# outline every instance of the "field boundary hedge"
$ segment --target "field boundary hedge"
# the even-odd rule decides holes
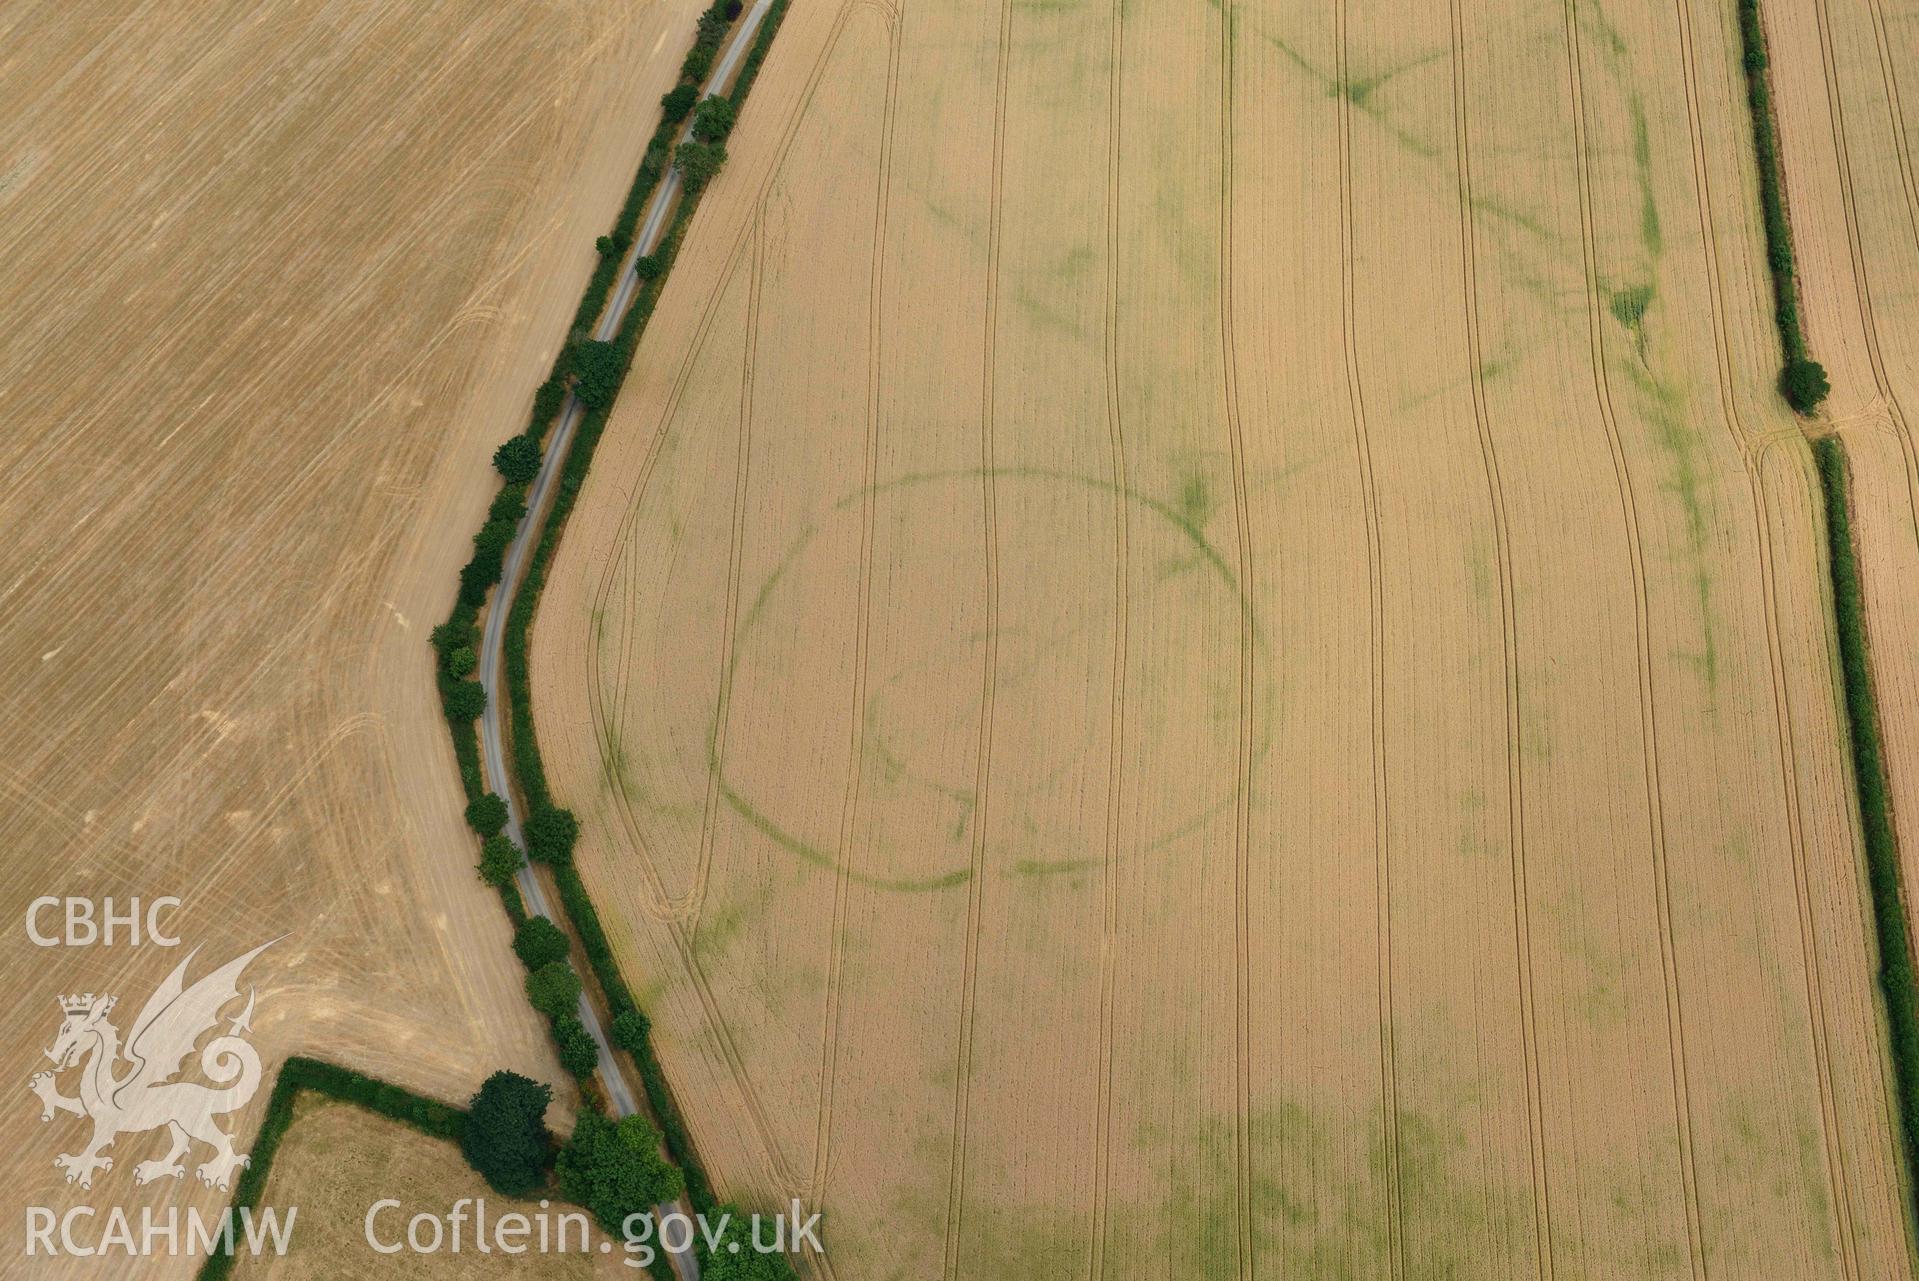
[[[1848,461],[1838,438],[1829,436],[1813,444],[1825,499],[1831,584],[1846,717],[1879,954],[1879,979],[1886,1009],[1896,1094],[1908,1164],[1919,1151],[1919,985],[1915,979],[1910,933],[1871,668],[1863,592],[1852,533]]]
[[[525,803],[529,829],[537,816],[563,815],[562,830],[574,830],[572,816],[553,804],[534,727],[528,667],[528,638],[548,566],[586,474],[614,401],[700,199],[700,184],[687,182],[657,248],[637,263],[642,281],[607,350],[594,350],[596,371],[609,386],[584,408],[503,630],[509,748],[508,770]],[[640,217],[672,162],[674,141],[707,72],[738,10],[729,0],[717,0],[701,17],[695,41],[683,64],[679,86],[664,98],[662,114],[612,232],[596,242],[601,254],[548,379],[537,389],[525,437],[539,444],[559,413],[580,356],[615,284]],[[571,838],[549,850],[528,830],[529,854],[550,864],[567,921],[581,944],[612,1020],[611,1040],[632,1056],[670,1156],[684,1175],[688,1199],[697,1213],[716,1206],[711,1184],[651,1042],[649,1021],[620,973],[597,908],[571,863]],[[478,609],[500,576],[498,553],[489,558],[487,527],[483,527],[448,620],[434,635],[441,694],[469,807],[486,797],[475,722],[485,704],[461,689],[471,669],[461,654],[477,645]],[[745,100],[791,2],[773,0],[727,98],[737,107]],[[489,516],[489,525],[514,507],[525,480],[516,480],[506,460],[495,455],[506,481]],[[499,887],[504,907],[517,930],[528,914],[516,888],[510,881]]]
[[[1783,361],[1778,388],[1798,414],[1810,414],[1827,394],[1824,369],[1811,358],[1803,334],[1794,245],[1784,189],[1783,164],[1771,89],[1769,52],[1759,0],[1737,0],[1743,64],[1753,131],[1767,262],[1772,277],[1775,314]]]
[[[429,1137],[460,1143],[468,1117],[465,1110],[380,1080],[359,1071],[297,1054],[286,1059],[278,1072],[261,1126],[249,1155],[251,1163],[241,1171],[229,1208],[236,1220],[242,1210],[258,1209],[279,1146],[294,1118],[297,1096],[304,1090],[359,1107],[401,1123]],[[197,1281],[226,1281],[238,1260],[229,1240],[205,1259],[197,1274]]]

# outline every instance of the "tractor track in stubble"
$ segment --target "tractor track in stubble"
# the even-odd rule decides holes
[[[886,95],[881,129],[869,283],[867,417],[863,462],[861,536],[855,628],[854,682],[851,697],[849,758],[837,850],[830,955],[822,1023],[821,1067],[815,1131],[814,1163],[807,1198],[816,1204],[823,1196],[828,1177],[845,949],[845,914],[850,891],[865,747],[873,557],[877,505],[886,235],[886,225],[891,193],[891,158],[896,120],[903,3],[890,24]],[[837,1275],[828,1256],[817,1259],[820,1271],[830,1279]]]
[[[943,1236],[942,1276],[953,1281],[959,1271],[967,1148],[967,1134],[980,927],[983,909],[984,859],[990,811],[991,754],[997,681],[998,587],[997,467],[995,461],[995,392],[1003,178],[1013,0],[1001,0],[995,83],[982,373],[981,439],[984,552],[984,595],[981,717],[976,752],[975,800],[957,1045],[952,1137],[949,1159],[946,1218]]]
[[[1351,178],[1352,104],[1343,93],[1337,110],[1340,189],[1341,307],[1345,371],[1364,515],[1369,585],[1369,631],[1375,863],[1375,888],[1382,1103],[1382,1175],[1386,1193],[1387,1247],[1392,1281],[1405,1277],[1395,1045],[1392,994],[1390,836],[1384,706],[1384,597],[1379,516],[1356,333],[1354,266],[1354,203]],[[1335,6],[1336,83],[1348,83],[1347,2],[1338,0]]]
[[[1915,541],[1919,541],[1919,458],[1904,411],[1887,373],[1872,302],[1872,287],[1858,225],[1843,95],[1832,45],[1829,0],[1816,0],[1813,9],[1820,38],[1822,71],[1828,99],[1830,128],[1835,150],[1849,256],[1859,294],[1859,320],[1878,394],[1884,399],[1890,423],[1904,460],[1910,518]],[[1905,134],[1903,105],[1895,64],[1888,45],[1881,0],[1867,0],[1891,118],[1890,123],[1913,248],[1919,251],[1919,194]]]
[[[628,546],[668,430],[690,382],[692,369],[717,317],[724,286],[763,219],[772,188],[782,173],[799,128],[855,11],[871,7],[891,27],[897,16],[896,8],[882,0],[844,0],[799,94],[779,126],[780,140],[751,206],[753,212],[737,236],[672,382],[613,542]],[[692,942],[697,921],[669,912],[662,915],[670,940],[757,1139],[773,1184],[796,1196],[810,1185],[787,1160],[769,1112],[756,1089]],[[625,833],[660,903],[667,901],[656,862],[617,785],[612,790]],[[598,741],[603,741],[608,728],[603,675],[589,620],[587,641],[589,705]],[[587,618],[604,614],[623,556],[615,554],[601,574]],[[703,896],[697,886],[687,899],[695,911]],[[749,349],[756,350],[757,332],[749,336]]]
[[[1731,368],[1731,354],[1724,324],[1727,302],[1720,266],[1720,248],[1712,214],[1713,200],[1701,122],[1690,0],[1674,0],[1695,178],[1695,204],[1699,214],[1706,275],[1715,306],[1709,308],[1715,345],[1715,372],[1723,419],[1747,473],[1763,591],[1766,638],[1775,709],[1780,782],[1792,856],[1817,1092],[1820,1100],[1823,1162],[1826,1168],[1843,1272],[1848,1281],[1858,1281],[1856,1228],[1832,1084],[1824,990],[1810,896],[1810,880],[1794,752],[1791,705],[1779,633],[1777,571],[1771,539],[1773,515],[1760,464],[1765,450],[1780,440],[1799,436],[1796,427],[1788,435],[1755,433],[1740,415]]]
[[[1470,135],[1466,119],[1464,40],[1459,0],[1449,0],[1453,114],[1461,248],[1462,298],[1474,420],[1492,519],[1501,622],[1501,658],[1507,776],[1507,831],[1514,921],[1520,1021],[1537,1267],[1542,1281],[1551,1281],[1554,1271],[1549,1183],[1541,1095],[1531,936],[1530,892],[1527,872],[1517,611],[1510,553],[1511,536],[1497,453],[1486,406],[1479,319]]]
[[[1586,110],[1576,0],[1564,0],[1576,172],[1578,179],[1589,349],[1595,397],[1608,444],[1626,532],[1634,600],[1637,683],[1639,692],[1642,763],[1647,801],[1652,874],[1667,1019],[1669,1065],[1674,1101],[1683,1206],[1687,1227],[1690,1266],[1695,1281],[1705,1281],[1707,1269],[1692,1126],[1690,1086],[1686,1063],[1682,1004],[1670,908],[1671,895],[1663,794],[1658,761],[1657,703],[1653,689],[1650,614],[1642,538],[1630,474],[1611,395],[1600,306],[1596,245],[1593,224],[1591,179],[1586,136]]]
[[[1114,501],[1114,628],[1109,723],[1108,795],[1101,895],[1102,916],[1094,1172],[1087,1281],[1101,1281],[1109,1229],[1114,998],[1120,911],[1119,870],[1121,862],[1129,608],[1129,503]],[[1119,215],[1124,32],[1122,0],[1113,0],[1110,19],[1106,194],[1103,358],[1111,472],[1115,493],[1124,494],[1128,488],[1118,349]]]

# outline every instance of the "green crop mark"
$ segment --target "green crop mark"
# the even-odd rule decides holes
[[[1650,427],[1652,437],[1667,465],[1660,487],[1678,499],[1684,518],[1686,556],[1699,617],[1700,641],[1697,649],[1679,649],[1673,653],[1697,669],[1706,690],[1709,714],[1716,706],[1719,666],[1716,632],[1715,582],[1710,566],[1707,543],[1709,527],[1704,490],[1706,479],[1698,463],[1699,441],[1697,432],[1682,416],[1686,398],[1670,381],[1637,362],[1620,361],[1620,365],[1633,385],[1639,417]]]
[[[1353,105],[1365,110],[1373,92],[1381,86],[1410,70],[1422,67],[1449,56],[1450,49],[1440,48],[1412,58],[1396,66],[1370,76],[1349,78],[1344,88],[1344,94]]]
[[[1096,868],[1101,865],[1101,860],[1093,858],[1080,858],[1057,860],[1036,860],[1023,858],[1015,861],[1012,866],[1015,874],[1024,877],[1043,877],[1082,872]]]
[[[1644,280],[1614,289],[1607,302],[1610,315],[1632,336],[1634,359],[1615,362],[1632,384],[1636,414],[1647,426],[1665,464],[1662,488],[1677,498],[1684,516],[1685,556],[1699,618],[1699,646],[1670,650],[1672,656],[1696,669],[1703,683],[1709,715],[1716,712],[1719,671],[1714,580],[1707,548],[1706,476],[1700,467],[1698,431],[1686,420],[1687,398],[1675,380],[1655,369],[1653,307],[1658,291],[1652,282],[1665,249],[1653,178],[1651,134],[1642,95],[1632,85],[1629,48],[1624,38],[1596,6],[1586,8],[1585,19],[1610,51],[1609,69],[1624,97],[1631,124],[1631,149],[1640,204],[1639,235],[1645,257]]]
[[[1655,287],[1648,283],[1618,289],[1611,294],[1608,305],[1610,313],[1623,327],[1638,332],[1655,294]]]
[[[880,723],[880,701],[869,698],[865,717],[867,730],[863,740],[868,758],[878,767],[880,779],[893,784],[909,782],[951,802],[956,810],[947,836],[955,843],[965,840],[977,807],[976,795],[972,789],[954,785],[914,770],[889,745]]]
[[[1382,84],[1404,71],[1444,55],[1445,51],[1425,55],[1399,67],[1365,78],[1350,79],[1343,84],[1337,77],[1322,70],[1284,39],[1270,32],[1261,32],[1265,39],[1292,63],[1323,88],[1328,97],[1344,99],[1374,122],[1404,147],[1423,157],[1431,159],[1438,156],[1437,148],[1410,133],[1386,118],[1384,110],[1371,101],[1372,94]]]
[[[1815,1231],[1811,1242],[1823,1259],[1833,1259],[1836,1246],[1824,1154],[1814,1126],[1802,1108],[1788,1108],[1776,1093],[1761,1104],[1740,1096],[1727,1101],[1706,1127],[1705,1159],[1712,1168],[1745,1181],[1758,1195],[1760,1212],[1793,1213]]]
[[[1013,298],[1027,314],[1042,327],[1083,342],[1091,343],[1093,337],[1078,318],[1065,312],[1030,288],[1016,286]]]
[[[1156,516],[1179,535],[1191,549],[1191,564],[1217,581],[1252,620],[1253,643],[1262,654],[1266,646],[1257,615],[1234,570],[1200,528],[1196,519],[1202,490],[1186,483],[1178,505],[1111,481],[1053,469],[1025,467],[995,469],[965,468],[910,473],[848,493],[834,503],[827,511],[838,516],[860,509],[868,500],[934,484],[979,483],[989,475],[1002,481],[1068,485],[1121,498]],[[717,752],[717,725],[708,736],[708,770],[717,777],[721,801],[777,847],[814,866],[845,873],[857,883],[874,889],[919,893],[943,890],[967,883],[973,874],[969,863],[942,874],[916,877],[878,876],[843,868],[837,854],[793,831],[759,806],[726,774]],[[791,543],[756,592],[736,627],[728,671],[736,673],[750,651],[750,636],[762,625],[774,594],[820,532],[820,524],[809,521]],[[1141,854],[1157,852],[1180,840],[1235,804],[1236,792],[1229,787],[1166,831],[1152,834],[1137,847]],[[1256,718],[1262,728],[1254,747],[1256,758],[1271,749],[1273,716]],[[881,738],[882,769],[888,758],[903,771],[905,766]],[[1002,680],[1002,690],[1016,685],[1022,676],[1013,674]],[[949,799],[960,800],[959,790],[941,785]],[[1053,641],[1062,645],[1071,637],[1062,635]]]
[[[1556,233],[1532,216],[1514,208],[1498,198],[1474,194],[1469,203],[1473,210],[1530,233],[1541,240],[1557,243],[1559,239]]]
[[[1618,1026],[1629,1012],[1625,989],[1626,957],[1587,928],[1589,915],[1577,888],[1545,904],[1546,915],[1554,930],[1558,954],[1573,963],[1565,967],[1567,983],[1579,1012],[1590,1026]]]
[[[761,879],[749,882],[744,896],[714,906],[710,898],[704,903],[691,933],[690,947],[694,957],[704,959],[723,953],[750,925],[755,925],[765,917],[776,893],[775,887],[768,880]]]
[[[1656,260],[1663,254],[1663,237],[1652,176],[1650,136],[1647,117],[1641,96],[1636,90],[1628,94],[1628,105],[1632,123],[1633,141],[1632,151],[1641,198],[1640,231],[1642,243],[1650,256]]]
[[[1476,600],[1484,603],[1492,601],[1494,587],[1491,561],[1489,551],[1481,537],[1475,535],[1468,552],[1467,565],[1473,594]]]
[[[845,875],[854,883],[870,888],[903,893],[921,893],[952,888],[966,883],[971,877],[971,868],[961,868],[939,876],[920,878],[892,878],[875,876],[842,866],[837,858],[781,827],[722,779],[720,785],[721,797],[737,814],[778,847],[817,867]]]

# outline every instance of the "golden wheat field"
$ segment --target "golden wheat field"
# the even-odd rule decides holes
[[[135,1190],[131,1166],[165,1151],[165,1133],[123,1135],[90,1194],[64,1186],[52,1158],[83,1145],[85,1122],[65,1115],[44,1126],[26,1084],[59,1026],[61,993],[118,993],[122,1027],[190,946],[202,947],[193,975],[279,935],[248,973],[266,1070],[289,1052],[319,1054],[459,1102],[500,1065],[562,1080],[539,1019],[527,1008],[499,901],[480,882],[426,643],[494,487],[486,455],[518,428],[594,261],[592,237],[612,221],[685,41],[695,6],[299,0],[286,4],[15,0],[0,9],[0,475],[0,825],[10,869],[0,894],[9,975],[0,1134],[7,1188],[25,1204],[223,1205],[188,1177]],[[39,949],[21,923],[40,895],[181,897],[171,924],[183,947]],[[265,1103],[265,1087],[233,1121],[244,1151]],[[0,1251],[21,1258],[21,1219],[10,1212]],[[145,1262],[141,1276],[189,1276],[181,1259]],[[37,1261],[36,1277],[80,1263]]]
[[[1914,453],[1913,416],[1919,406],[1919,187],[1911,158],[1919,105],[1919,6],[1874,0],[1852,6],[1821,3],[1775,14],[1776,78],[1796,241],[1806,285],[1808,342],[1830,368],[1835,389],[1828,411],[1850,459],[1875,677],[1908,885],[1919,872],[1919,669],[1919,655],[1910,640],[1919,624],[1919,599],[1910,588],[1919,574],[1919,454]]]
[[[1823,510],[1804,434],[1771,388],[1779,361],[1733,5],[1465,0],[1413,6],[854,0],[794,6],[663,297],[547,585],[535,640],[535,704],[557,794],[583,816],[582,864],[627,970],[644,984],[667,1067],[722,1191],[767,1204],[795,1195],[826,1211],[827,1277],[1892,1277],[1915,1271],[1823,569]],[[1783,111],[1822,110],[1821,61],[1878,93],[1882,65],[1910,70],[1911,15],[1879,0],[1776,30]],[[1874,539],[1910,539],[1909,442],[1885,432]],[[1886,160],[1866,201],[1902,237],[1914,205]],[[1869,566],[1879,601],[1910,571],[1890,552]],[[1917,750],[1906,675],[1894,770]],[[1908,124],[1873,121],[1903,166]],[[1840,345],[1820,311],[1814,348]]]

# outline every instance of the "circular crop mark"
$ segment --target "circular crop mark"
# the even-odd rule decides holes
[[[808,835],[723,764],[717,723],[709,726],[706,761],[724,803],[766,838],[803,861],[846,875],[861,885],[904,893],[963,886],[971,877],[972,825],[978,820],[973,753],[952,751],[952,744],[975,742],[987,636],[974,628],[938,633],[912,661],[869,675],[861,729],[863,788],[870,796],[890,789],[911,811],[925,815],[926,865],[917,875],[886,875],[843,866],[833,843]],[[1038,506],[1091,493],[1117,496],[1151,518],[1133,533],[1130,609],[1180,616],[1209,612],[1233,617],[1247,607],[1244,586],[1199,526],[1202,504],[1173,504],[1096,478],[1047,469],[1005,468],[990,473],[1000,486],[1035,487]],[[1072,847],[1085,841],[1066,826],[1085,811],[1073,789],[1089,754],[1105,751],[1104,712],[1096,716],[1062,714],[1051,722],[1045,769],[1024,776],[994,773],[991,807],[996,817],[994,867],[1011,876],[1038,876],[1078,871],[1099,862]],[[867,498],[883,506],[874,519],[881,528],[905,525],[904,510],[934,487],[979,486],[987,474],[981,468],[910,474],[840,498],[794,538],[754,593],[736,624],[728,678],[765,649],[764,637],[808,622],[791,589],[825,547],[858,546],[859,537],[825,537],[841,521],[861,521]],[[1001,627],[997,637],[996,698],[1001,708],[1049,699],[1048,677],[1077,666],[1110,672],[1112,639],[1110,614],[1055,619],[1055,625]],[[1160,663],[1184,685],[1178,696],[1156,689],[1150,672],[1129,693],[1128,714],[1146,734],[1180,716],[1201,716],[1222,744],[1237,735],[1238,671],[1161,653]],[[1230,771],[1223,777],[1205,779],[1186,806],[1131,846],[1144,853],[1164,849],[1199,829],[1235,804],[1237,779]],[[1002,551],[1002,572],[1051,548],[1030,547]],[[974,695],[927,699],[926,691],[962,685]],[[1262,756],[1269,741],[1263,728],[1253,750]],[[1265,646],[1255,624],[1254,645]],[[1194,681],[1205,687],[1192,699]]]

